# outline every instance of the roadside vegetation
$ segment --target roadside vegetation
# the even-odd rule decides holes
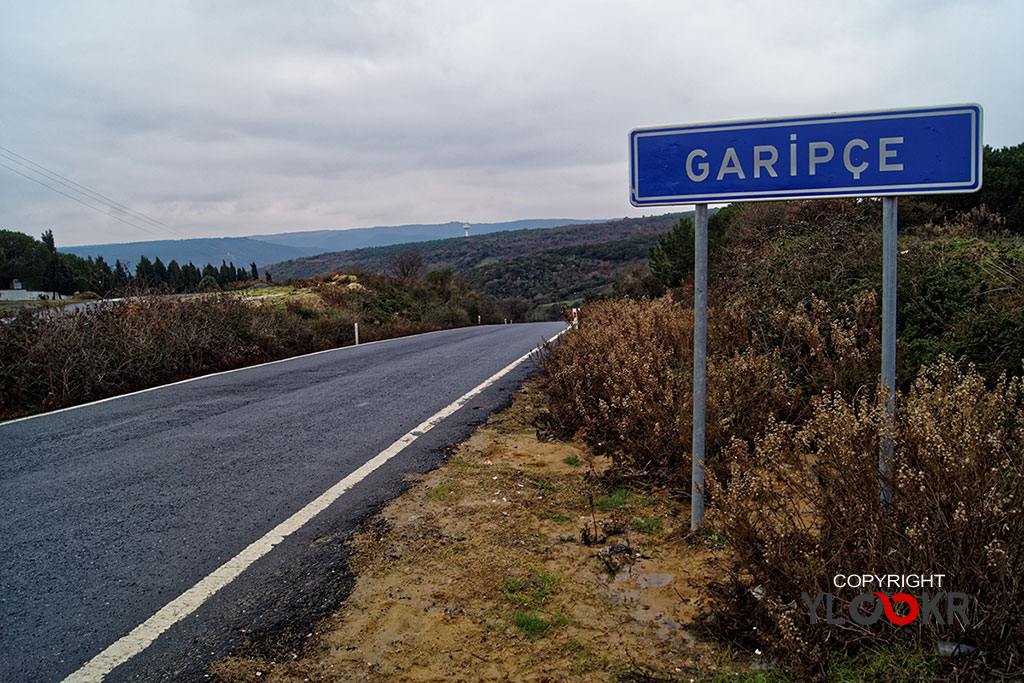
[[[1020,379],[1024,345],[1024,228],[1019,211],[1024,173],[1009,190],[994,182],[1004,214],[963,198],[900,199],[898,384],[892,505],[879,504],[879,441],[888,429],[878,398],[881,268],[880,206],[872,200],[830,200],[734,205],[720,212],[711,226],[711,244],[707,427],[708,515],[700,539],[716,538],[727,550],[715,559],[721,575],[705,589],[712,601],[702,620],[702,633],[741,651],[762,653],[777,668],[750,680],[820,679],[841,680],[1000,679],[1024,676],[1024,584],[1024,389]],[[621,298],[586,304],[579,313],[579,330],[546,351],[545,425],[555,434],[584,443],[611,464],[604,478],[608,506],[619,492],[666,484],[680,501],[689,498],[692,364],[692,224],[684,219],[651,250],[651,267],[620,283]],[[801,593],[833,592],[838,615],[860,591],[832,587],[834,575],[867,571],[879,574],[944,574],[946,589],[970,595],[969,624],[918,621],[902,629],[883,619],[871,626],[811,624]],[[986,160],[1017,164],[1024,146],[987,152]],[[633,528],[655,528],[643,515]],[[959,656],[939,656],[961,645]]]
[[[417,258],[397,259],[395,274],[335,273],[279,286],[253,281],[232,291],[178,296],[141,291],[116,301],[99,301],[77,312],[29,307],[7,310],[0,328],[0,420],[61,408],[183,379],[354,343],[354,324],[358,322],[360,343],[479,323],[500,323],[511,315],[497,303],[469,288],[449,272],[425,272]]]

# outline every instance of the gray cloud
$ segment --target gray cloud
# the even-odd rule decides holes
[[[278,3],[225,0],[167,3],[10,1],[0,22],[0,144],[194,236],[209,236],[446,220],[484,221],[549,216],[608,217],[640,213],[629,207],[626,189],[626,136],[631,128],[644,125],[978,101],[986,108],[986,142],[999,146],[1023,140],[1020,26],[1024,24],[1024,6],[1017,2],[881,1],[850,3],[811,1],[680,2],[676,1],[467,3],[454,0]],[[0,226],[35,234],[52,227],[61,244],[156,238],[80,206],[0,167]]]

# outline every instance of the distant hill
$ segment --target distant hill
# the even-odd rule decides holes
[[[63,247],[57,250],[84,258],[102,256],[107,263],[112,265],[118,260],[131,270],[139,263],[141,257],[145,256],[152,261],[159,257],[166,266],[172,259],[182,265],[190,262],[200,267],[206,264],[219,265],[222,261],[244,267],[253,262],[259,264],[307,255],[307,250],[280,244],[274,244],[247,237],[232,238],[203,238]]]
[[[464,224],[460,221],[441,224],[420,224],[339,230],[323,230],[229,238],[201,238],[61,247],[60,251],[85,258],[102,256],[110,265],[119,260],[133,269],[143,255],[152,261],[159,257],[165,265],[173,259],[180,264],[191,263],[200,266],[208,263],[218,265],[222,261],[244,267],[253,262],[259,266],[295,258],[335,251],[462,236]],[[589,222],[569,219],[531,219],[505,222],[470,224],[470,233],[476,235],[508,230],[537,229]]]
[[[388,227],[360,228],[344,230],[324,230],[251,236],[255,240],[304,249],[312,249],[317,254],[326,252],[341,251],[402,243],[417,242],[464,236],[463,223],[454,221],[442,224],[414,224]],[[470,235],[525,229],[542,229],[572,224],[598,223],[600,220],[548,219],[527,219],[495,223],[470,223]]]
[[[621,280],[633,269],[648,262],[648,248],[657,243],[660,233],[644,234],[613,241],[549,249],[488,265],[476,267],[462,273],[463,280],[474,289],[498,298],[518,298],[527,301],[529,309],[544,309],[553,306],[555,310],[538,312],[539,318],[557,318],[559,305],[573,305],[589,297],[611,294],[617,281]]]
[[[411,250],[418,252],[429,269],[449,269],[463,273],[473,268],[485,266],[551,249],[619,240],[640,235],[655,235],[669,231],[682,214],[669,214],[660,216],[621,219],[597,223],[568,225],[545,229],[519,230],[457,238],[385,246],[328,253],[293,259],[265,267],[275,279],[304,278],[336,270],[355,269],[382,272],[387,270],[393,257],[399,253]]]

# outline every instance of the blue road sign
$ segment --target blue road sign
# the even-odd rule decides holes
[[[845,196],[884,196],[935,193],[972,192],[980,189],[982,180],[982,108],[975,104],[953,106],[644,128],[630,132],[630,163],[631,203],[637,206],[726,202],[741,200]]]

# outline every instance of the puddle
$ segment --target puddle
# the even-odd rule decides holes
[[[665,586],[672,582],[673,574],[669,573],[647,573],[645,574],[637,574],[632,578],[644,588],[651,588]]]
[[[672,583],[675,575],[671,573],[649,572],[639,572],[628,566],[621,571],[607,584],[612,602],[629,608],[631,616],[640,623],[654,630],[658,639],[681,648],[691,648],[699,643],[697,639],[680,623],[665,616],[672,613],[679,600],[678,594],[672,590],[663,590]]]

